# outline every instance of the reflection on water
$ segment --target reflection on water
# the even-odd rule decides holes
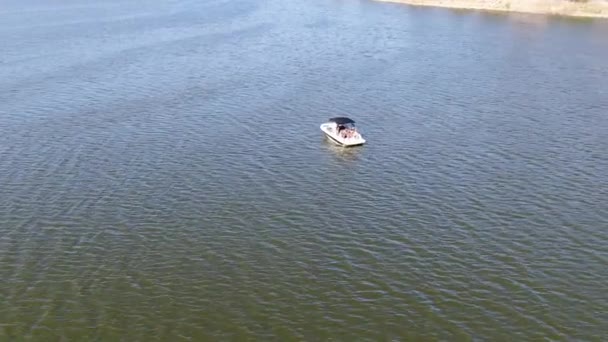
[[[363,149],[367,146],[365,145],[350,147],[345,147],[337,144],[327,136],[323,135],[323,144],[327,151],[337,158],[337,160],[349,162],[360,160],[361,149]]]

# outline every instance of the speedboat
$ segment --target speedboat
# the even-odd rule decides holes
[[[346,117],[335,117],[329,119],[328,122],[321,124],[320,128],[330,140],[339,145],[347,147],[362,145],[366,142],[358,131],[353,120]]]

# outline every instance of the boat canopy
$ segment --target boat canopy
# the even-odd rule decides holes
[[[345,117],[335,117],[329,119],[329,122],[334,122],[337,124],[354,124],[355,122],[355,121],[349,118]]]

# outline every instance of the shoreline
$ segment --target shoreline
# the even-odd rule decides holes
[[[602,18],[608,18],[608,1],[591,0],[587,2],[578,2],[566,0],[465,0],[377,0],[375,1],[398,3],[417,6],[439,7],[456,9],[479,10],[508,12],[521,13],[528,13],[552,15],[575,17]]]

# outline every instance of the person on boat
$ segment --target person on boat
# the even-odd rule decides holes
[[[338,136],[345,138],[346,132],[346,127],[342,125],[338,125],[337,128],[337,132]]]
[[[349,131],[348,129],[344,129],[342,132],[342,137],[344,138],[348,138],[349,136]]]

